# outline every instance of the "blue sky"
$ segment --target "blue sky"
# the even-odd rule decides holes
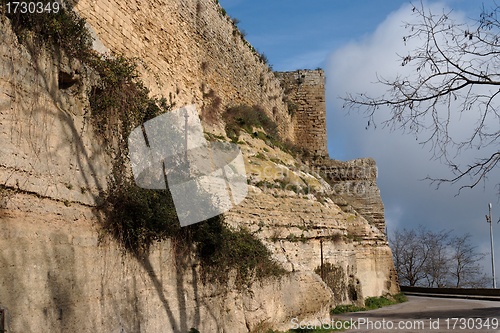
[[[402,38],[404,33],[403,22],[412,19],[410,1],[392,0],[377,1],[371,0],[319,0],[315,1],[281,0],[219,0],[229,15],[240,20],[239,27],[247,33],[246,39],[258,50],[266,55],[274,70],[287,71],[305,68],[324,68],[327,80],[326,88],[328,145],[330,156],[335,159],[344,160],[361,157],[373,157],[377,162],[379,173],[378,183],[385,206],[387,223],[389,231],[404,227],[413,228],[422,225],[434,230],[451,229],[457,234],[470,233],[479,250],[488,254],[484,261],[485,273],[491,274],[489,255],[489,228],[485,220],[488,202],[493,202],[493,218],[496,222],[500,216],[500,199],[493,185],[499,182],[500,170],[496,170],[484,184],[456,196],[459,187],[446,185],[437,190],[428,181],[421,181],[427,176],[439,177],[450,175],[449,169],[438,161],[433,160],[428,146],[421,146],[419,138],[397,131],[390,131],[382,126],[366,130],[367,120],[364,115],[356,112],[348,112],[342,108],[343,101],[338,97],[350,92],[377,92],[374,82],[376,74],[398,74],[400,60],[395,54],[405,52]],[[424,5],[434,11],[452,10],[457,19],[467,22],[479,18],[483,2],[467,0],[446,0],[442,1],[426,1]],[[500,271],[500,224],[495,224],[496,250],[497,273]],[[465,164],[473,155],[467,151],[461,158]],[[484,1],[485,8],[491,6],[494,0]],[[467,125],[467,118],[460,125]]]
[[[411,2],[400,0],[315,0],[307,2],[303,0],[219,0],[230,16],[239,20],[238,27],[247,33],[246,39],[261,52],[265,53],[274,70],[281,71],[286,71],[304,68],[326,67],[328,55],[336,49],[349,42],[361,39],[375,30],[378,26],[390,13]],[[479,13],[481,6],[479,1],[463,0],[448,0],[448,4],[455,9],[465,10],[475,17]]]

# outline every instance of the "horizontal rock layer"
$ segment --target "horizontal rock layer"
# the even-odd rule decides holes
[[[231,285],[225,292],[215,285],[204,285],[200,280],[197,261],[190,256],[176,258],[169,241],[157,243],[148,256],[141,258],[123,253],[119,245],[102,232],[103,217],[97,209],[101,191],[106,190],[113,160],[88,118],[88,87],[96,82],[93,74],[81,64],[59,52],[41,47],[35,58],[17,39],[3,15],[0,24],[0,222],[0,307],[7,310],[9,332],[49,331],[138,332],[187,332],[192,326],[203,332],[250,332],[262,327],[289,328],[289,318],[311,319],[328,317],[329,308],[338,303],[360,301],[365,297],[395,292],[398,288],[393,276],[390,250],[379,224],[369,221],[369,202],[365,202],[366,212],[353,204],[340,205],[340,197],[324,195],[331,187],[313,171],[289,171],[285,182],[313,187],[319,196],[298,194],[286,189],[262,189],[257,186],[260,177],[254,154],[260,149],[269,158],[264,167],[288,167],[298,163],[290,156],[272,148],[259,147],[257,138],[243,148],[252,184],[248,199],[228,213],[225,220],[234,227],[246,227],[264,241],[275,257],[290,272],[281,278],[255,283],[250,291],[240,292]],[[145,81],[155,94],[161,94],[177,105],[196,103],[205,117],[215,98],[220,97],[222,105],[259,103],[277,121],[284,137],[294,139],[294,128],[280,83],[238,35],[230,21],[212,0],[126,2],[89,0],[76,3],[76,8],[89,22],[107,48],[143,59]],[[321,247],[323,247],[324,273],[319,272]],[[220,124],[220,108],[216,113],[215,132]],[[272,171],[268,181],[277,180]],[[278,153],[280,162],[271,161]],[[374,177],[362,181],[374,182]]]

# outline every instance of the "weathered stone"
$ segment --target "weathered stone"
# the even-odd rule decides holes
[[[113,159],[105,150],[86,115],[88,104],[87,87],[93,82],[90,73],[75,60],[55,56],[49,49],[41,48],[36,59],[18,42],[5,16],[0,19],[0,184],[8,190],[0,192],[0,306],[8,311],[9,331],[20,332],[45,331],[140,332],[187,332],[192,326],[202,332],[247,332],[264,325],[285,330],[291,317],[303,319],[328,318],[329,307],[340,302],[362,302],[363,298],[397,291],[390,250],[383,232],[383,217],[371,162],[332,162],[327,159],[324,129],[324,93],[321,89],[322,78],[311,82],[306,94],[301,95],[304,113],[300,119],[289,114],[280,82],[235,31],[233,25],[212,0],[122,2],[115,0],[74,0],[77,11],[86,18],[102,42],[101,49],[107,48],[142,60],[142,78],[155,95],[163,95],[178,106],[194,103],[200,108],[204,123],[214,131],[221,130],[220,113],[227,106],[239,104],[259,104],[279,125],[282,136],[298,143],[304,137],[309,141],[302,146],[322,158],[306,167],[278,149],[262,147],[258,138],[243,148],[252,184],[249,197],[227,214],[226,221],[236,227],[244,226],[261,238],[290,274],[278,279],[255,283],[246,294],[230,286],[226,294],[219,287],[201,283],[196,259],[189,257],[177,262],[170,241],[158,242],[147,257],[139,258],[123,253],[118,244],[101,233],[102,217],[97,209],[100,191],[106,190]],[[325,262],[336,265],[342,284],[330,288],[314,273],[321,264],[319,254],[322,245]],[[369,188],[368,194],[333,196],[338,205],[326,195],[338,185],[348,190],[358,183]],[[259,180],[292,184],[284,189],[263,189],[256,186]],[[222,99],[215,111],[215,123],[208,122],[209,106],[214,106],[214,96]],[[317,166],[326,166],[330,185],[313,169]],[[312,125],[317,126],[317,136],[307,134]],[[307,80],[321,71],[304,72]],[[258,151],[267,159],[257,162]],[[298,188],[308,188],[307,193],[299,193]]]
[[[385,227],[384,206],[380,195],[380,191],[376,183],[377,173],[377,168],[374,160],[370,158],[363,158],[345,162],[332,160],[323,160],[314,166],[320,170],[332,187],[333,192],[340,200],[349,204],[371,224],[378,228],[381,232],[385,233]]]
[[[176,257],[169,241],[156,244],[147,257],[139,258],[127,254],[111,239],[102,236],[94,219],[81,219],[72,223],[58,213],[64,206],[50,199],[35,200],[31,195],[17,194],[8,199],[11,207],[0,210],[0,308],[8,310],[8,331],[17,332],[59,331],[78,332],[188,332],[192,326],[202,332],[247,332],[263,323],[275,328],[290,328],[289,318],[297,316],[303,320],[313,320],[318,316],[328,318],[332,302],[331,292],[316,274],[306,271],[292,272],[280,278],[265,280],[244,291],[232,287],[224,288],[202,283],[198,263],[192,257],[182,258]],[[82,216],[88,215],[91,208],[74,204],[72,210]],[[13,207],[25,207],[24,202],[33,205],[31,212]]]
[[[219,115],[229,106],[243,104],[262,107],[278,125],[280,135],[293,141],[295,137],[286,105],[283,101],[285,97],[279,81],[267,64],[260,60],[259,55],[244,38],[233,24],[229,16],[223,15],[220,6],[213,0],[156,0],[137,2],[114,0],[74,0],[76,11],[85,18],[106,48],[130,57],[139,58],[144,65],[141,69],[142,78],[154,95],[161,95],[178,106],[196,104],[202,115],[204,123],[217,127],[210,123],[211,114]],[[214,99],[220,99],[220,103],[214,103]],[[223,132],[223,126],[219,126],[218,130]]]
[[[280,80],[286,95],[289,113],[292,114],[292,123],[294,128],[295,138],[295,144],[309,152],[315,157],[328,157],[326,129],[325,77],[323,69],[315,70],[299,70],[291,72],[279,72],[275,73]]]

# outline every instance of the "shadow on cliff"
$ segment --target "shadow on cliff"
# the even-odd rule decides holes
[[[200,300],[199,289],[200,279],[195,263],[193,263],[189,254],[175,255],[175,267],[171,267],[176,278],[171,281],[165,281],[159,278],[158,274],[152,264],[150,254],[133,256],[140,265],[149,278],[157,296],[161,303],[167,320],[162,322],[168,323],[173,333],[189,333],[191,328],[197,329],[201,323],[200,305],[190,308],[187,303],[188,290],[193,292],[191,301],[196,304]],[[81,132],[76,128],[72,114],[60,108],[59,118],[65,125],[65,135],[72,138],[78,167],[81,171],[88,167],[89,173],[83,173],[86,188],[90,188],[93,184],[97,184],[99,190],[103,191],[107,187],[98,176],[98,172],[81,137]],[[146,311],[140,307],[149,305],[143,300],[139,300],[141,292],[138,288],[136,282],[136,275],[132,279],[132,284],[128,286],[128,292],[135,301],[128,304],[116,304],[116,299],[111,298],[109,303],[114,303],[115,312],[119,312],[122,332],[140,332],[148,318],[144,317],[142,313]],[[106,221],[106,216],[96,209],[96,215],[100,226],[105,226],[110,222]],[[176,294],[172,295],[167,293],[168,285],[174,285]],[[94,194],[93,200],[98,203],[103,201],[102,195]],[[50,92],[53,98],[57,98],[58,91],[56,89]],[[117,247],[123,246],[117,238]],[[57,291],[57,283],[51,290]],[[212,318],[216,323],[216,316],[212,314]],[[58,299],[64,294],[57,294]],[[190,277],[191,283],[187,282]],[[139,275],[139,272],[132,272]]]
[[[0,253],[0,266],[2,270],[2,287],[0,291],[0,298],[1,306],[7,310],[7,329],[11,332],[32,332],[39,331],[52,332],[79,331],[83,327],[97,330],[92,320],[83,324],[75,318],[84,318],[85,314],[91,313],[90,302],[82,302],[81,296],[85,295],[82,285],[77,283],[78,279],[77,259],[68,234],[52,230],[48,232],[39,230],[32,235],[26,236],[29,230],[24,230],[24,234],[12,228],[6,216],[4,228],[7,233],[12,232],[0,241],[11,242],[11,246],[5,246]],[[29,314],[24,311],[29,309]]]
[[[49,147],[47,143],[32,142],[32,146],[46,144],[48,165],[57,158],[57,151],[70,148],[77,164],[75,170],[86,170],[80,173],[83,180],[82,187],[89,188],[97,187],[99,193],[107,187],[107,180],[102,178],[95,151],[101,144],[94,144],[92,148],[87,147],[83,139],[84,128],[77,128],[75,117],[81,110],[66,110],[70,90],[64,89],[54,81],[54,73],[46,73],[48,69],[60,72],[60,68],[54,68],[47,65],[47,60],[39,55],[40,50],[28,45],[28,50],[32,57],[32,64],[40,84],[34,98],[34,102],[29,108],[15,111],[27,113],[22,116],[30,118],[35,113],[49,113],[62,123],[64,141],[57,146]],[[199,304],[203,303],[199,292],[200,278],[195,266],[187,254],[177,258],[178,262],[172,269],[175,279],[171,281],[162,281],[153,267],[150,256],[135,256],[136,261],[147,275],[161,304],[173,332],[186,333],[192,328],[198,328],[201,323],[201,313]],[[79,302],[77,295],[84,295],[77,284],[75,263],[79,260],[75,256],[74,245],[68,243],[66,248],[46,244],[40,253],[49,268],[47,274],[44,278],[47,282],[46,287],[52,301],[43,311],[49,322],[59,321],[62,331],[68,321],[75,320],[76,313],[95,312],[88,309],[92,305],[86,300]],[[102,289],[103,296],[108,298],[109,304],[119,311],[118,315],[126,321],[119,332],[139,332],[147,319],[142,316],[141,304],[147,308],[147,300],[139,300],[141,292],[137,286],[136,276],[133,276],[131,285],[124,286],[136,301],[131,304],[115,304],[122,301],[106,294]],[[57,64],[71,67],[70,60],[61,52],[52,49],[52,56]],[[47,93],[58,108],[44,108],[36,99]],[[94,209],[96,218],[100,226],[106,225],[105,216],[98,209]],[[190,309],[187,300],[187,290],[193,291],[194,309]],[[175,285],[176,297],[168,295],[165,287],[170,284]],[[102,199],[101,194],[94,191],[90,194],[94,202],[99,203]],[[10,257],[1,255],[2,265],[8,266]],[[22,280],[20,276],[12,276],[11,282]],[[34,160],[39,158],[36,152],[32,151]],[[93,323],[97,331],[100,323]],[[18,274],[19,270],[14,269],[11,273]],[[216,316],[211,313],[212,318],[216,323]],[[101,303],[101,312],[106,304]],[[10,66],[14,76],[14,65]],[[188,277],[192,278],[191,282],[187,282]],[[27,140],[36,140],[33,136]],[[47,193],[38,193],[44,197]],[[18,301],[13,299],[14,305]],[[79,204],[76,200],[73,204]],[[137,274],[141,272],[131,272]]]

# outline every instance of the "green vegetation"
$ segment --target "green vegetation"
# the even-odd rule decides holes
[[[6,195],[7,195],[8,191],[9,191],[7,187],[4,185],[0,184],[0,198],[1,198]]]
[[[9,17],[19,40],[23,43],[28,35],[39,42],[39,48],[30,50],[35,57],[43,46],[49,46],[79,60],[99,76],[98,82],[92,82],[93,85],[88,92],[90,107],[87,111],[95,128],[104,141],[108,152],[113,158],[114,162],[112,175],[109,180],[107,191],[102,193],[100,210],[106,215],[102,227],[119,242],[125,250],[139,257],[146,255],[152,243],[171,238],[179,260],[194,251],[199,259],[203,280],[223,283],[227,282],[231,271],[236,272],[236,284],[241,287],[251,283],[252,279],[283,274],[284,270],[271,257],[269,250],[256,238],[244,229],[232,230],[224,222],[222,215],[181,229],[169,190],[148,190],[137,187],[129,176],[127,138],[131,130],[148,120],[171,109],[164,98],[151,98],[148,90],[139,78],[136,61],[121,55],[102,56],[92,51],[90,34],[85,27],[85,21],[79,18],[71,11],[67,11],[62,8],[58,14],[52,13],[29,15],[14,15]],[[69,206],[69,201],[63,203]]]
[[[294,234],[290,233],[285,239],[290,242],[299,242],[305,243],[308,239],[304,236],[306,235],[302,234],[299,236],[298,236]]]
[[[120,183],[116,181],[112,182],[108,190],[104,195],[104,210],[106,214],[105,229],[111,233],[115,238],[120,241],[127,250],[133,253],[140,254],[146,252],[154,241],[159,241],[173,236],[180,232],[181,228],[178,222],[176,213],[172,198],[168,190],[149,190],[140,188],[134,185],[132,180],[127,180]]]
[[[262,152],[258,152],[255,157],[262,160],[267,160],[266,154],[265,156]]]
[[[176,251],[178,258],[194,250],[200,260],[204,281],[227,283],[232,270],[236,270],[236,284],[241,287],[250,284],[252,278],[262,278],[281,274],[285,271],[272,259],[269,251],[259,240],[245,230],[232,230],[227,227],[221,215],[181,229],[169,190],[148,190],[139,188],[129,179],[122,180],[128,155],[126,142],[122,139],[118,143],[114,174],[108,190],[104,195],[107,215],[106,229],[124,245],[125,249],[137,255],[145,253],[154,242],[171,238],[176,246]],[[126,138],[131,130],[145,121],[163,112],[167,112],[170,108],[164,99],[153,99],[148,97],[148,91],[138,79],[135,68],[130,60],[122,57],[103,60],[111,61],[111,65],[103,67],[99,72],[103,77],[103,86],[92,91],[91,98],[92,113],[97,122],[96,126],[108,141],[117,137]],[[117,127],[112,124],[121,125],[120,133],[114,133],[111,129]]]
[[[92,57],[89,62],[93,69],[99,74],[100,82],[92,87],[89,94],[90,109],[94,126],[104,139],[108,141],[120,136],[121,140],[116,148],[122,153],[127,153],[127,147],[126,140],[131,130],[148,120],[153,118],[162,113],[169,111],[172,107],[166,103],[166,98],[151,98],[149,90],[139,79],[136,61],[121,55],[99,57]]]
[[[330,311],[331,314],[341,314],[345,313],[354,312],[366,311],[366,308],[357,306],[355,305],[349,304],[347,305],[339,305]]]
[[[0,208],[4,208],[4,207],[6,204],[5,199],[9,198],[14,192],[15,191],[9,188],[4,185],[0,184]]]
[[[267,56],[264,53],[260,53],[259,56],[259,60],[263,63],[269,66],[270,66],[269,63]]]
[[[225,141],[225,137],[220,135],[216,135],[212,133],[206,132],[204,132],[206,141],[215,142],[220,141],[218,142]]]
[[[226,282],[231,270],[236,269],[236,283],[240,286],[245,286],[250,284],[252,278],[259,280],[266,277],[278,276],[282,275],[286,272],[281,266],[271,259],[271,253],[263,244],[263,243],[245,229],[232,230],[222,223],[214,224],[201,223],[194,225],[192,229],[196,229],[195,235],[198,246],[198,254],[201,260],[204,271],[209,278],[215,279],[219,282]]]
[[[226,124],[226,135],[234,141],[238,139],[240,130],[242,129],[251,134],[253,133],[253,128],[262,128],[268,136],[278,137],[277,124],[269,118],[263,109],[257,106],[252,107],[245,105],[238,105],[240,106],[229,107],[223,115],[223,118]]]
[[[234,143],[238,143],[241,130],[242,130],[266,142],[267,145],[278,148],[296,157],[301,157],[306,158],[309,156],[306,150],[297,146],[289,140],[282,140],[278,132],[278,126],[266,113],[262,108],[258,106],[238,105],[227,109],[221,116],[226,124],[226,134]]]
[[[403,303],[408,301],[408,298],[403,294],[405,293],[400,292],[400,293],[393,295],[392,296],[392,297],[396,303]]]
[[[205,86],[203,83],[200,88],[203,94],[204,102],[202,108],[202,119],[207,123],[211,124],[215,124],[218,122],[220,115],[220,108],[222,101],[220,97],[216,95],[215,90],[211,89],[207,92],[205,92]]]
[[[372,310],[391,305],[398,303],[394,301],[382,296],[383,297],[370,297],[365,300],[365,306],[367,310]]]
[[[141,189],[130,182],[116,187],[109,191],[106,198],[107,216],[105,228],[131,252],[137,255],[147,252],[151,244],[168,238],[172,239],[179,257],[194,250],[200,261],[204,281],[227,283],[231,271],[236,271],[236,284],[241,287],[250,285],[252,278],[260,279],[272,276],[279,276],[285,272],[281,266],[271,259],[271,254],[261,241],[244,229],[232,230],[224,223],[223,214],[196,224],[181,228],[178,221],[174,205],[169,190],[151,190]]]
[[[73,11],[69,11],[60,6],[60,10],[56,13],[55,12],[31,13],[22,13],[18,11],[15,13],[8,13],[4,11],[11,22],[12,27],[20,42],[28,38],[30,34],[37,37],[40,43],[48,43],[58,46],[65,51],[67,55],[80,59],[88,57],[91,52],[92,37],[85,26],[85,20],[78,17]],[[43,0],[38,0],[45,5],[53,3],[53,1]],[[4,6],[7,1],[3,0],[0,3]]]
[[[384,297],[385,296],[377,297],[369,297],[365,299],[365,307],[361,307],[353,305],[339,305],[335,307],[335,308],[331,310],[331,314],[340,314],[344,313],[374,310],[379,308],[396,304],[406,302],[407,300],[406,296],[402,292],[392,296]]]
[[[330,289],[334,292],[335,298],[335,302],[342,302],[343,300],[342,295],[348,287],[346,283],[346,274],[344,269],[341,265],[337,265],[327,262],[323,263],[323,269],[321,269],[321,266],[317,266],[314,271],[317,274],[322,277],[323,280]]]
[[[337,243],[341,241],[344,237],[344,235],[340,233],[337,233],[330,236],[327,236],[326,238],[331,241],[335,243]]]
[[[298,108],[297,104],[292,101],[287,99],[286,101],[287,105],[288,113],[293,116],[295,114],[298,109]]]

